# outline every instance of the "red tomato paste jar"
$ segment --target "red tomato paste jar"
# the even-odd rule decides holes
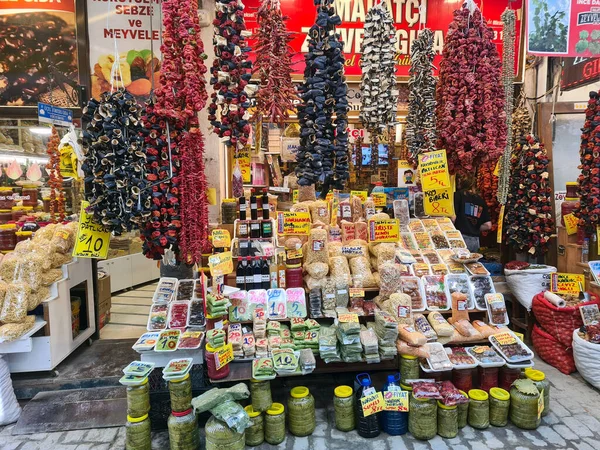
[[[215,357],[216,353],[224,347],[214,348],[208,344],[206,344],[205,353],[205,358],[207,366],[208,375],[210,379],[215,380],[221,379],[227,377],[230,372],[230,368],[228,364],[218,369],[217,368]]]

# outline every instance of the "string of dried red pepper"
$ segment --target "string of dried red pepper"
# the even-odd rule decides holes
[[[60,170],[60,153],[58,147],[60,143],[60,138],[56,129],[52,126],[52,133],[47,146],[47,153],[49,156],[49,161],[46,166],[49,174],[50,200],[50,218],[53,223],[57,223],[56,214],[58,212],[58,221],[61,222],[65,219],[65,205],[64,194],[62,190],[63,180]]]

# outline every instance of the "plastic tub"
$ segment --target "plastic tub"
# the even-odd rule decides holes
[[[218,351],[224,347],[214,348],[208,344],[206,344],[205,353],[205,358],[207,365],[208,375],[210,379],[216,380],[224,378],[228,376],[230,372],[230,368],[229,364],[226,365],[218,369],[216,366],[215,355]]]
[[[469,402],[468,421],[469,425],[477,429],[485,429],[489,427],[489,396],[487,392],[479,389],[473,389],[469,391],[470,404]]]

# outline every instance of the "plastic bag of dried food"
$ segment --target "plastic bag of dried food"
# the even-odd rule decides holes
[[[330,277],[335,285],[335,286],[340,287],[345,287],[350,285],[352,279],[349,265],[347,259],[343,256],[337,256],[330,258],[329,263],[331,270]]]
[[[66,227],[57,227],[52,237],[51,242],[51,247],[56,251],[62,254],[68,253],[71,249],[74,241],[73,232],[70,228]]]
[[[316,279],[312,277],[308,275],[303,278],[309,290],[316,289],[322,289],[325,285],[327,281],[326,277],[320,279]]]
[[[295,204],[291,206],[290,211],[293,212],[306,212],[310,213],[310,206],[312,202],[313,201],[303,201],[305,202],[300,202]]]
[[[40,286],[38,290],[32,291],[29,297],[28,304],[28,311],[32,311],[34,309],[45,300],[49,298],[50,294],[50,289],[46,286]]]
[[[416,347],[421,347],[427,343],[427,338],[420,332],[416,330],[413,326],[400,324],[398,326],[399,335],[400,339],[407,342],[409,346]]]
[[[386,213],[377,213],[371,217],[371,220],[385,220],[390,219],[390,216]]]
[[[329,224],[330,222],[329,203],[323,200],[318,200],[312,202],[310,206],[311,217],[313,223],[319,222]]]
[[[31,240],[35,242],[42,240],[49,241],[52,239],[55,229],[59,226],[56,224],[49,224],[43,227],[42,227],[35,232],[34,236],[35,237]]]
[[[327,263],[317,262],[305,265],[307,273],[313,278],[316,279],[320,279],[324,277],[328,274],[329,270],[329,266]]]
[[[486,339],[490,336],[495,334],[499,331],[495,329],[489,325],[480,320],[474,320],[472,324],[475,329]]]
[[[379,267],[383,264],[395,261],[396,248],[395,244],[391,243],[383,243],[377,247],[377,267]]]
[[[383,302],[384,307],[383,309],[390,314],[396,317],[399,324],[414,325],[412,314],[412,298],[406,294],[398,293],[392,293],[389,298],[389,299]]]
[[[358,257],[350,260],[350,269],[352,274],[353,286],[367,288],[376,286],[376,282],[371,271],[370,263],[368,259],[364,257]]]
[[[332,243],[341,243],[342,239],[342,234],[341,229],[339,226],[335,225],[336,226],[329,226],[327,227],[329,242]]]
[[[17,243],[13,251],[14,254],[24,255],[27,254],[36,248],[38,246],[31,240],[24,240],[26,241],[21,241]]]
[[[61,269],[48,269],[50,270],[44,272],[42,275],[42,279],[41,281],[43,286],[48,286],[58,281],[63,278],[63,273]]]
[[[17,275],[17,267],[20,261],[20,257],[13,252],[6,255],[2,260],[0,264],[0,277],[5,281],[9,282],[15,279]]]
[[[463,336],[470,338],[476,338],[483,339],[483,337],[473,326],[468,320],[464,320],[453,321],[453,325],[459,333]]]
[[[442,381],[441,384],[440,392],[443,398],[442,402],[447,406],[454,406],[460,404],[468,403],[469,399],[462,395],[458,389],[454,386],[452,382],[448,381]]]
[[[375,270],[376,270],[378,266],[378,262],[377,257],[373,256],[370,256],[369,259],[370,264],[374,271]]]
[[[436,334],[441,337],[448,337],[452,336],[454,332],[454,328],[448,323],[441,313],[437,312],[433,312],[428,315],[427,319],[433,328]]]
[[[460,292],[454,292],[451,294],[452,304],[452,317],[453,321],[465,320],[469,321],[468,304],[468,297],[464,294]]]
[[[397,350],[400,355],[404,355],[415,356],[419,358],[429,358],[429,354],[426,350],[426,346],[422,346],[418,347],[411,346],[406,342],[400,339],[396,341],[396,346]]]
[[[364,214],[366,220],[368,221],[370,218],[376,214],[376,208],[375,203],[372,197],[368,197],[363,206]]]
[[[70,263],[73,259],[72,254],[70,253],[62,254],[54,252],[53,251],[51,258],[51,267],[53,268],[57,268],[62,266],[62,265]]]
[[[335,310],[336,306],[336,288],[335,283],[330,277],[327,281],[321,292],[322,294],[322,306],[324,310]]]
[[[361,221],[354,223],[355,229],[355,238],[358,239],[364,240],[368,240],[368,226],[366,222]]]
[[[30,286],[32,290],[37,290],[40,286],[42,282],[42,276],[44,272],[42,265],[43,265],[43,257],[36,253],[31,253],[31,254],[23,256],[17,267],[17,274],[15,280],[26,282]]]
[[[415,328],[419,331],[425,335],[428,341],[436,340],[437,336],[435,332],[423,314],[414,314],[413,317],[415,324]]]
[[[413,396],[418,399],[436,399],[441,400],[442,398],[438,387],[436,381],[417,381],[412,383],[413,392]]]
[[[31,288],[27,283],[21,282],[13,282],[8,285],[7,290],[0,314],[0,322],[7,323],[19,323],[24,321],[27,314],[28,308],[29,297],[31,294]]]
[[[330,258],[335,257],[342,256],[342,245],[341,241],[339,242],[332,242],[330,241],[328,245],[328,250],[329,256]]]
[[[354,223],[348,221],[342,220],[340,226],[341,227],[342,241],[344,243],[346,243],[355,239],[355,228]]]
[[[298,202],[301,203],[299,202],[315,201],[316,199],[315,184],[310,184],[312,185],[299,185],[298,188]]]
[[[380,296],[388,297],[392,294],[397,291],[400,285],[401,279],[401,273],[399,265],[389,262],[383,264],[378,266],[378,272],[380,276]]]
[[[352,222],[356,223],[356,222],[360,221],[360,219],[364,218],[364,215],[362,201],[359,196],[351,196],[350,200],[352,215]]]
[[[304,265],[308,265],[318,262],[328,264],[328,252],[327,231],[323,229],[312,229],[310,232],[308,244],[306,250]]]
[[[30,330],[34,326],[35,320],[35,316],[31,315],[32,316],[26,316],[22,323],[10,323],[0,326],[0,339],[5,342],[9,342],[18,339]]]
[[[1,280],[0,281],[0,309],[1,311],[2,307],[5,297],[7,291],[8,285],[5,281]]]

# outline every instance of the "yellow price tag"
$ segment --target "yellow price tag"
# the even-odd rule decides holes
[[[440,190],[451,189],[450,177],[449,176],[446,154],[445,149],[436,151],[424,153],[419,155],[419,168],[421,181],[423,190]]]
[[[346,313],[344,314],[340,314],[338,317],[338,321],[341,323],[352,323],[350,322],[358,323],[359,321],[358,314],[350,313]]]
[[[398,219],[389,219],[373,220],[369,220],[369,242],[398,242],[400,235]]]
[[[220,253],[212,255],[208,258],[208,263],[211,275],[212,277],[223,276],[229,274],[233,272],[233,266],[232,251]]]
[[[384,193],[378,192],[370,194],[372,195],[373,200],[376,207],[385,207],[387,204],[387,195]]]
[[[78,175],[76,169],[77,161],[77,157],[71,145],[65,145],[60,148],[59,171],[63,177],[72,177],[78,180]]]
[[[290,249],[286,250],[286,260],[292,260],[302,258],[303,256],[302,248],[298,249]]]
[[[381,392],[377,392],[366,396],[360,399],[364,417],[367,417],[371,415],[382,411],[384,406],[383,397]]]
[[[571,213],[563,216],[563,218],[567,232],[568,235],[572,235],[577,233],[578,225],[578,219]]]
[[[237,151],[234,155],[234,167],[236,161],[239,165],[239,167],[242,174],[242,179],[243,183],[251,183],[251,172],[250,155],[250,151],[248,147]]]
[[[110,241],[110,232],[102,225],[95,222],[92,214],[88,214],[85,209],[89,207],[89,202],[82,200],[77,236],[72,256],[76,257],[105,259],[108,253]]]
[[[440,189],[424,190],[424,210],[427,215],[438,216],[443,216],[450,217],[454,215],[454,204],[452,187],[447,189]]]
[[[229,231],[224,229],[216,229],[212,231],[212,244],[214,248],[227,248],[231,247],[231,239]]]
[[[277,223],[277,228],[278,234],[291,235],[308,235],[311,228],[311,220],[310,213],[306,212],[278,212]]]
[[[293,190],[293,197],[292,199],[293,203],[297,203],[298,201],[298,190]]]
[[[538,421],[540,418],[545,406],[544,401],[545,403],[544,396],[544,390],[543,388],[540,392],[540,394],[538,400]]]
[[[232,344],[227,344],[218,350],[214,355],[215,359],[215,363],[217,370],[225,366],[231,362],[234,358]]]
[[[363,297],[364,299],[365,293],[364,289],[360,288],[349,288],[349,294],[350,298],[358,298]]]
[[[551,292],[565,294],[577,295],[581,292],[585,292],[585,277],[583,274],[561,273],[551,273]]]
[[[360,198],[362,203],[363,203],[367,200],[368,196],[368,191],[365,191],[351,190],[350,195],[352,196],[356,196]]]
[[[500,170],[501,158],[500,158],[495,166],[493,173],[494,176],[499,177],[500,173]]]
[[[387,391],[383,393],[384,406],[384,410],[388,411],[407,412],[409,411],[409,400],[407,391]]]
[[[499,345],[509,345],[514,344],[517,342],[515,337],[510,333],[506,332],[505,332],[494,335],[494,339],[498,342]]]

